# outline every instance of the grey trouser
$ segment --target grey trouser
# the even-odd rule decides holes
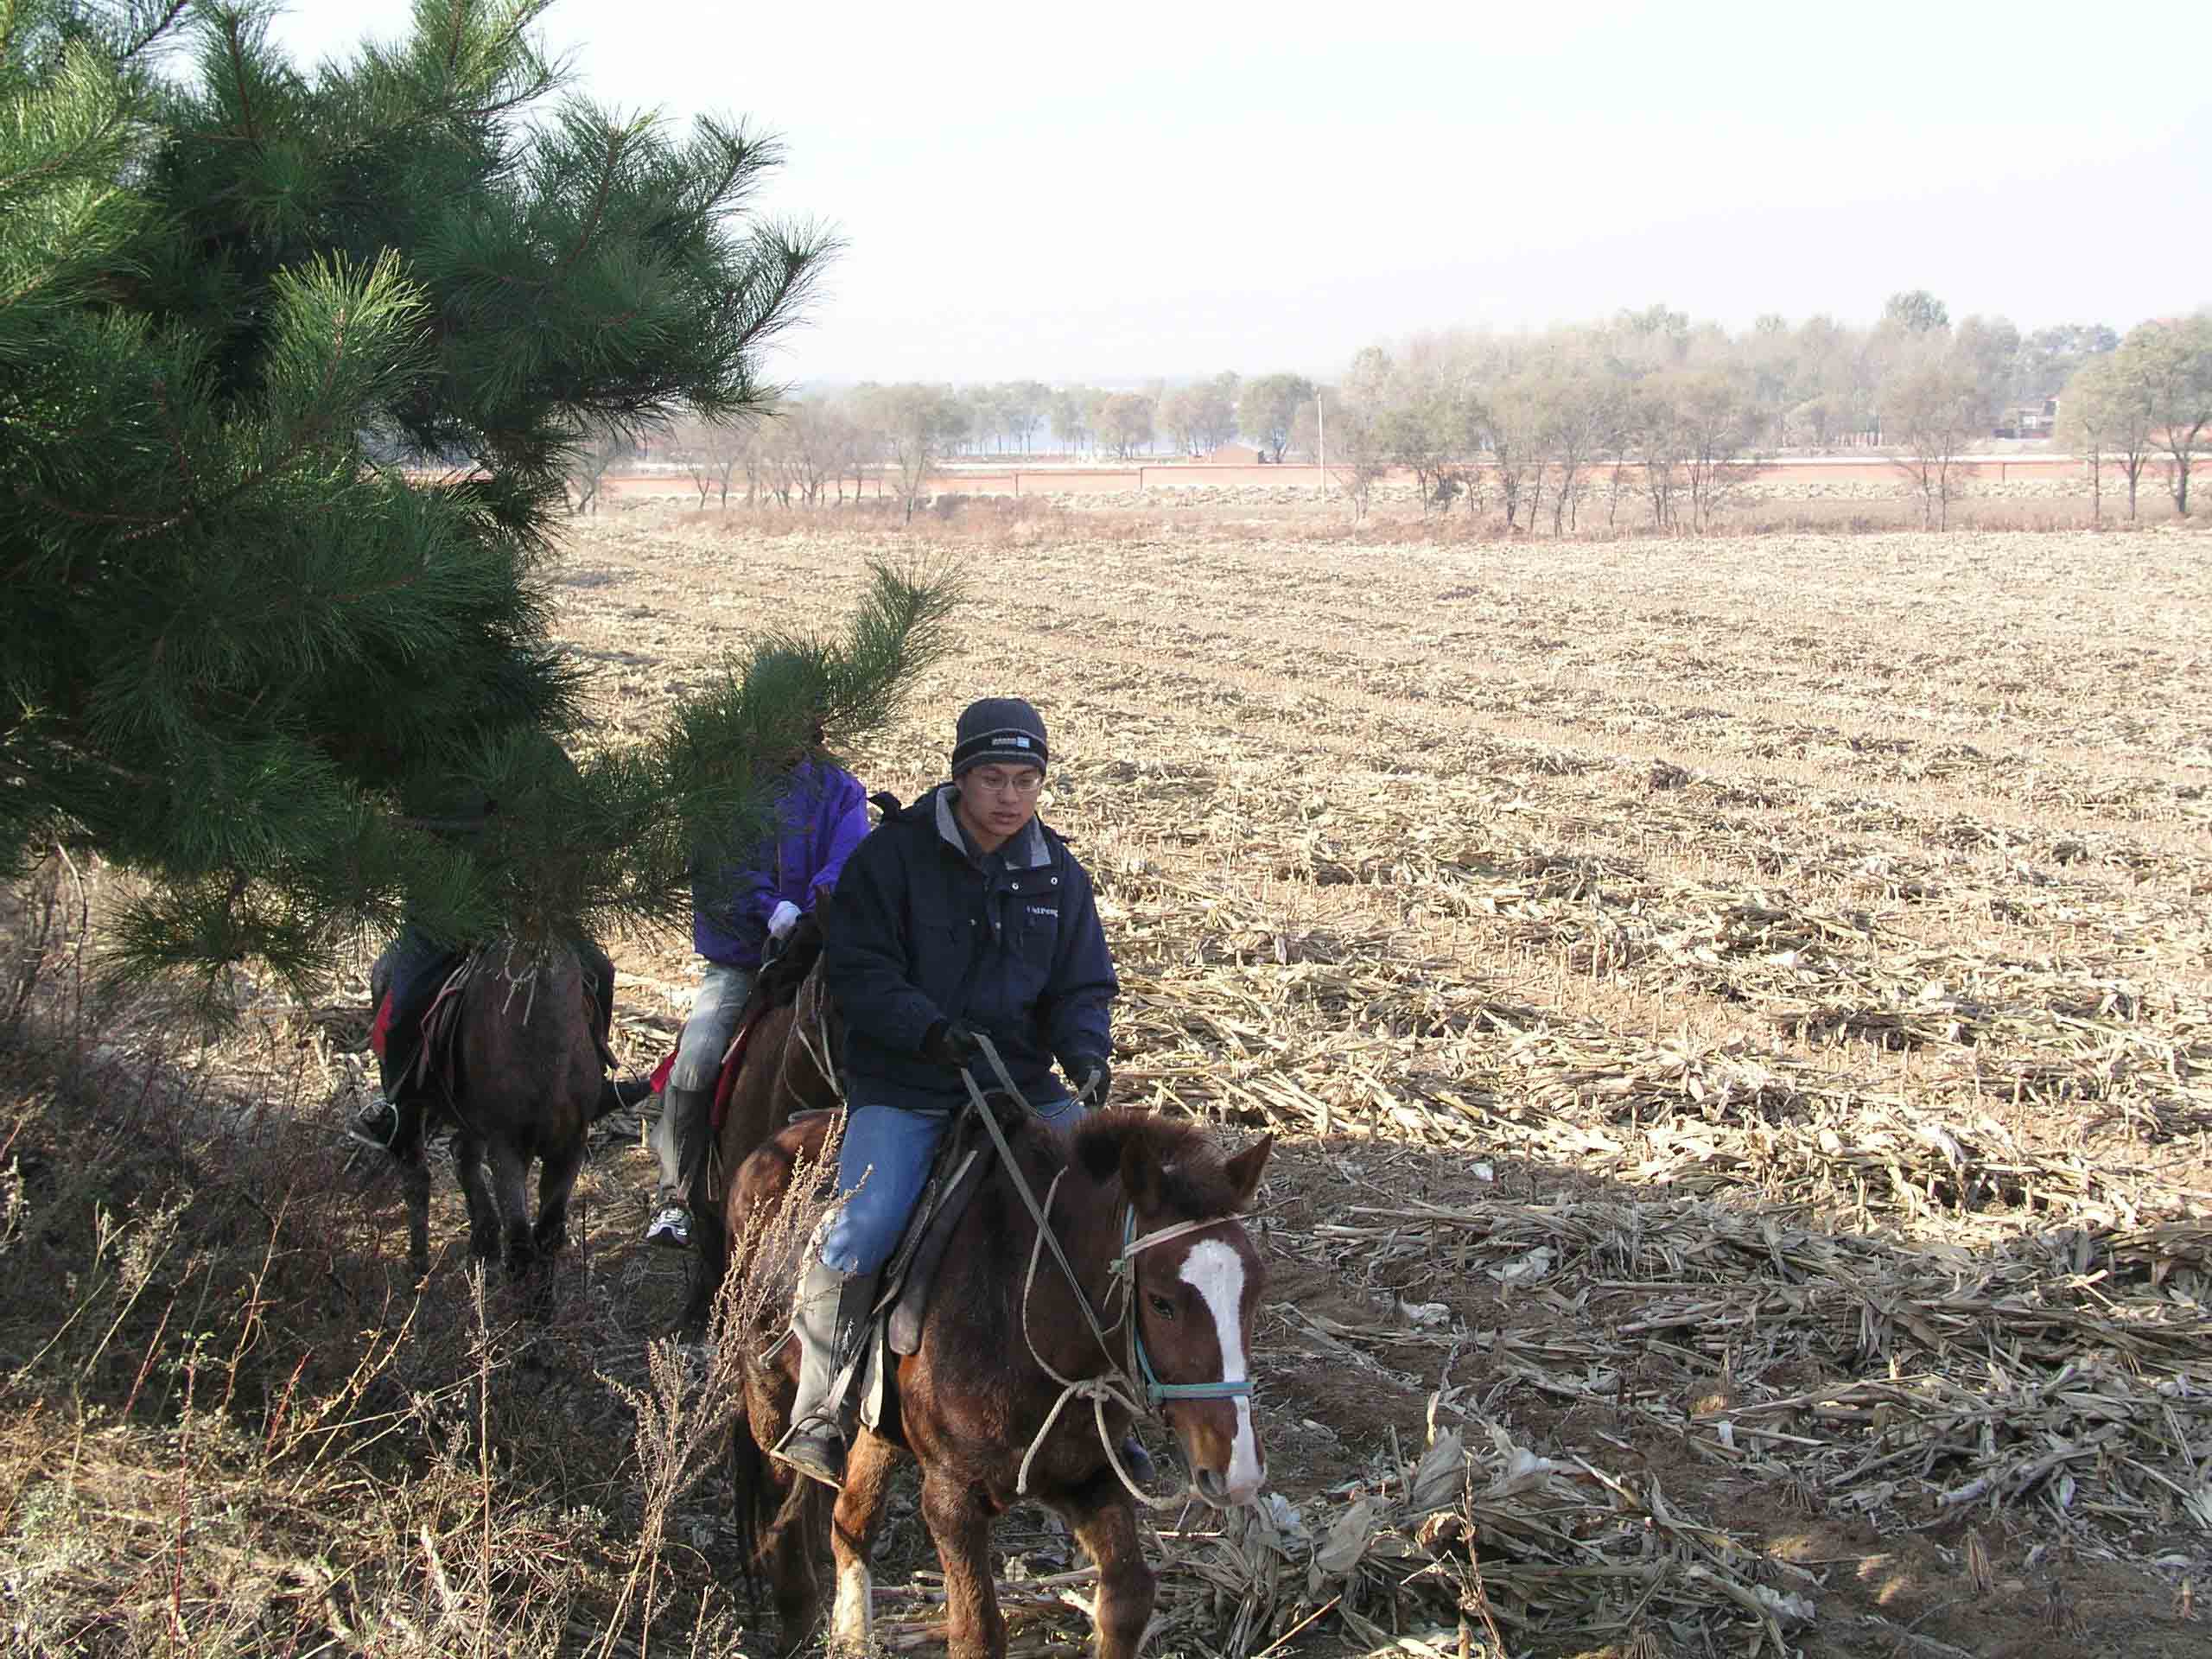
[[[718,1081],[721,1064],[757,976],[755,970],[709,963],[680,1039],[677,1055],[668,1081],[669,1090],[710,1094]],[[665,1103],[649,1139],[661,1165],[661,1192],[664,1199],[677,1194],[680,1181],[677,1125]]]

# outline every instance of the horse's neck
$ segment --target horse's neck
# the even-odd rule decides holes
[[[1083,1376],[1098,1374],[1120,1357],[1114,1328],[1123,1310],[1112,1299],[1113,1264],[1122,1245],[1122,1196],[1118,1179],[1094,1183],[1072,1162],[1066,1169],[1046,1217],[1070,1266],[1073,1268],[1092,1317],[1115,1345],[1111,1353],[1101,1349],[1098,1339],[1069,1292],[1065,1275],[1046,1247],[1039,1247],[1033,1279],[1027,1292],[1039,1311],[1062,1313],[1060,1357],[1046,1351],[1046,1357],[1067,1376]],[[1033,1168],[1030,1179],[1041,1203],[1053,1176],[1048,1170],[1039,1182]]]

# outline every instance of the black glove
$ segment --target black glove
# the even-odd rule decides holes
[[[977,1064],[982,1057],[981,1046],[974,1032],[963,1022],[957,1020],[934,1023],[924,1037],[921,1052],[924,1058],[953,1070],[969,1069]]]
[[[1095,1109],[1107,1105],[1112,1082],[1112,1071],[1109,1059],[1102,1054],[1079,1054],[1071,1056],[1064,1062],[1063,1068],[1069,1079],[1076,1084],[1076,1101]]]

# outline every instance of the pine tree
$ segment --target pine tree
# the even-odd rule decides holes
[[[303,983],[359,929],[387,930],[405,912],[455,940],[503,929],[540,938],[676,917],[706,826],[738,836],[758,830],[757,778],[830,697],[832,742],[857,736],[937,639],[946,590],[882,571],[850,638],[805,645],[806,674],[730,671],[653,745],[569,764],[580,682],[549,637],[545,575],[569,461],[584,446],[688,413],[728,420],[762,408],[761,346],[798,316],[835,240],[816,226],[765,223],[745,208],[779,146],[746,126],[703,121],[682,137],[650,115],[618,119],[570,98],[530,33],[547,0],[418,0],[409,39],[302,73],[269,43],[269,4],[0,0],[0,864],[20,868],[57,843],[87,849],[147,878],[119,930],[120,961],[141,973],[257,961]]]

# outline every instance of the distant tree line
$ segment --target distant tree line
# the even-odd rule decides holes
[[[1027,380],[972,385],[870,385],[786,398],[773,418],[723,429],[696,424],[678,431],[668,450],[687,463],[702,498],[810,505],[843,500],[872,477],[911,514],[948,458],[1052,452],[1126,461],[1146,453],[1211,454],[1241,436],[1268,461],[1321,461],[1360,513],[1377,480],[1395,470],[1412,474],[1425,511],[1497,511],[1514,527],[1567,532],[1594,511],[1668,529],[1703,530],[1761,455],[1865,448],[1891,455],[1934,526],[1946,523],[1968,452],[1993,435],[2052,435],[2089,461],[2099,512],[2107,467],[2125,482],[2131,516],[2143,472],[2155,466],[2183,513],[2197,447],[2212,426],[2212,313],[2143,323],[2124,340],[2104,325],[2060,325],[2024,334],[2007,319],[1971,315],[1954,323],[1942,301],[1917,289],[1893,295],[1872,325],[1764,316],[1739,334],[1658,305],[1592,323],[1516,334],[1454,329],[1362,351],[1333,384],[1286,372],[1114,390]]]

